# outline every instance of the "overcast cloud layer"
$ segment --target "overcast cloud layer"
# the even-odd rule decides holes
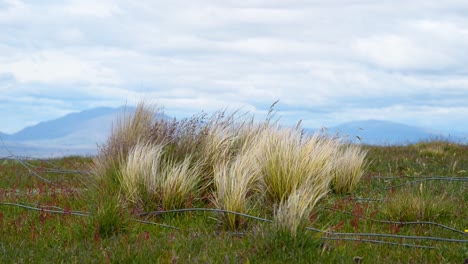
[[[78,0],[74,1],[0,0],[0,131],[10,133],[32,124],[96,106],[118,106],[145,98],[153,99],[164,106],[167,114],[185,117],[203,110],[211,111],[226,107],[246,109],[261,116],[275,100],[280,100],[278,107],[284,123],[292,124],[302,119],[305,127],[331,126],[353,120],[378,119],[394,121],[446,131],[468,131],[468,1],[460,0],[389,1],[357,0],[232,1],[228,0],[178,1],[108,1]]]

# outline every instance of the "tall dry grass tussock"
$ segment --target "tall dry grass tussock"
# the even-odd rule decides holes
[[[192,164],[192,160],[190,156],[187,156],[184,161],[181,162],[173,161],[162,163],[163,167],[161,170],[162,174],[159,183],[159,191],[161,195],[162,208],[167,209],[179,209],[185,206],[192,206],[189,203],[193,202],[193,200],[198,199],[199,194],[202,193],[206,186],[202,185],[201,168],[200,163],[196,162]]]
[[[113,175],[115,175],[115,169],[119,170],[118,165],[123,163],[121,159],[125,160],[129,152],[137,143],[146,141],[149,135],[150,129],[152,126],[155,114],[155,107],[149,106],[142,102],[143,103],[138,104],[134,112],[130,111],[124,112],[120,118],[113,124],[110,137],[104,145],[100,149],[99,155],[95,158],[93,167],[92,168],[93,174],[102,177]]]
[[[295,235],[304,224],[318,201],[329,191],[332,179],[334,188],[351,192],[362,175],[362,166],[365,153],[358,148],[341,144],[337,139],[318,134],[310,135],[305,134],[298,128],[282,128],[272,120],[272,108],[265,122],[256,124],[252,116],[235,112],[231,114],[221,111],[209,117],[203,114],[181,121],[158,118],[151,107],[147,107],[143,103],[138,105],[134,113],[125,115],[116,124],[108,141],[95,161],[95,173],[103,178],[111,179],[132,205],[138,208],[176,209],[190,206],[195,199],[202,199],[206,203],[213,202],[216,207],[241,213],[258,210],[263,213],[274,213],[275,225],[280,229],[285,230]],[[242,228],[243,220],[239,215],[227,214],[222,217],[227,227],[234,229]]]
[[[278,231],[285,231],[295,237],[299,231],[307,225],[309,217],[318,201],[324,197],[328,193],[329,187],[327,181],[313,181],[313,179],[309,179],[302,185],[298,188],[293,190],[287,199],[280,202],[274,216],[274,224]]]
[[[335,141],[321,136],[317,134],[310,137],[302,134],[298,129],[282,129],[276,128],[264,130],[259,137],[262,142],[262,155],[260,155],[260,163],[262,167],[262,171],[263,179],[268,197],[274,203],[280,203],[287,199],[292,192],[298,189],[307,182],[312,184],[311,188],[324,182],[329,183],[331,179],[330,173],[334,165],[333,158],[335,154],[337,146]]]
[[[135,204],[142,202],[142,194],[153,194],[159,192],[158,187],[162,153],[163,153],[163,146],[149,143],[137,143],[130,151],[126,159],[122,161],[120,173],[120,184],[125,193],[128,200]]]
[[[147,143],[138,143],[130,152],[126,160],[126,163],[122,165],[120,182],[122,187],[126,194],[128,200],[135,204],[146,206],[149,203],[154,203],[151,207],[161,207],[165,209],[175,209],[182,208],[187,200],[195,199],[197,195],[203,188],[199,185],[200,181],[200,166],[196,163],[192,164],[191,157],[187,156],[182,162],[175,161],[163,156],[164,146]]]
[[[243,150],[232,160],[225,164],[220,164],[215,167],[214,176],[214,184],[215,188],[214,195],[214,203],[216,207],[231,211],[242,213],[247,213],[249,209],[256,202],[252,199],[263,195],[259,185],[260,177],[260,168],[256,156],[258,152],[255,146],[251,146],[245,145]],[[230,228],[237,229],[242,226],[241,217],[237,215],[228,214],[224,216],[226,225]]]
[[[345,194],[350,193],[355,189],[363,175],[365,171],[366,164],[365,163],[365,159],[367,152],[360,147],[362,146],[350,144],[352,145],[345,145],[341,147],[336,158],[335,157],[336,163],[333,172],[332,188],[335,193]]]

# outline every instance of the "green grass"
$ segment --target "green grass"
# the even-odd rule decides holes
[[[321,160],[317,149],[306,149],[318,143],[304,139],[297,140],[298,146],[287,142],[277,148],[299,148],[290,152],[300,157],[302,150],[315,156],[288,160],[286,156],[258,156],[267,145],[255,137],[265,130],[275,128],[273,124],[256,127],[246,119],[235,134],[228,128],[235,123],[232,115],[221,118],[208,117],[208,122],[200,122],[200,116],[178,123],[154,123],[142,117],[152,129],[133,125],[135,134],[119,132],[123,136],[111,138],[104,151],[110,155],[94,158],[72,157],[48,160],[23,160],[26,164],[10,159],[0,159],[0,263],[54,263],[59,262],[82,263],[179,263],[183,262],[198,263],[353,263],[353,259],[362,258],[363,263],[462,263],[468,256],[468,233],[461,234],[440,225],[463,231],[468,229],[467,191],[468,169],[468,146],[435,141],[406,146],[390,146],[386,147],[364,146],[360,150],[368,155],[363,159],[368,169],[353,186],[345,191],[320,191],[314,194],[313,190],[317,190],[317,175],[335,175],[334,161],[327,158]],[[268,194],[269,183],[265,180],[265,172],[276,168],[286,175],[299,172],[286,166],[299,166],[306,178],[302,183],[296,183],[285,193]],[[252,215],[261,219],[212,211],[165,212],[143,216],[142,212],[153,210],[166,210],[179,207],[190,208],[224,209]],[[156,146],[163,146],[163,151],[157,154],[158,159],[128,155],[145,140]],[[198,177],[196,183],[184,189],[184,195],[178,195],[180,176],[189,174],[195,164]],[[431,237],[461,240],[466,242],[452,242],[410,238]],[[165,203],[166,189],[174,191],[176,197],[185,197],[181,200],[171,198]],[[217,134],[210,133],[214,127],[221,129],[223,137],[212,138]],[[405,236],[409,238],[373,236],[363,234],[376,234]],[[40,206],[42,210],[25,209],[11,204],[21,204],[34,208]],[[333,189],[332,177],[320,182]],[[122,185],[123,177],[142,180],[126,180],[131,185]],[[371,243],[363,240],[374,240],[397,245]],[[90,213],[81,216],[71,214],[78,211]],[[362,235],[334,235],[331,233],[350,233]],[[314,170],[309,168],[318,164],[325,166]],[[414,246],[428,246],[434,249],[418,248]],[[122,140],[128,143],[123,147],[119,147]],[[36,175],[49,180],[55,184],[48,183]],[[284,162],[284,166],[277,168],[279,162]],[[420,223],[401,223],[402,220]],[[316,173],[310,177],[309,169]],[[140,153],[152,153],[146,149]],[[54,210],[62,214],[47,211]]]
[[[390,263],[462,263],[468,256],[468,244],[406,239],[382,239],[390,242],[433,246],[437,249],[423,249],[349,241],[320,240],[321,235],[312,231],[300,231],[295,239],[287,233],[278,232],[271,223],[252,220],[242,231],[226,231],[218,221],[219,214],[211,212],[190,212],[149,217],[145,220],[176,226],[179,230],[135,222],[127,214],[124,232],[108,236],[101,235],[90,218],[33,211],[11,206],[0,206],[0,263],[59,262],[85,263],[121,262],[145,263],[149,262],[174,263],[190,261],[196,263],[217,262],[240,263],[269,263],[294,262],[351,263],[354,257],[361,256],[365,262]],[[429,156],[414,145],[403,147],[364,147],[368,152],[369,169],[351,197],[331,193],[318,204],[318,209],[309,217],[313,220],[307,226],[338,232],[355,232],[440,237],[459,239],[468,239],[467,235],[460,234],[432,225],[404,225],[379,223],[364,218],[396,221],[384,211],[393,196],[399,193],[411,193],[416,196],[420,190],[420,183],[410,183],[428,176],[441,176],[449,178],[468,177],[465,173],[459,171],[468,170],[468,146],[454,146],[449,155]],[[88,158],[72,157],[45,161],[32,160],[27,161],[38,174],[55,182],[60,186],[48,185],[30,173],[17,161],[1,159],[0,182],[0,201],[47,206],[56,206],[75,211],[92,211],[83,184],[82,176],[65,172],[69,170],[87,170],[93,161]],[[449,215],[428,219],[461,230],[467,229],[467,183],[458,181],[425,180],[422,191],[429,196],[440,197],[448,192],[451,206]],[[421,162],[426,163],[423,175],[411,177],[395,174],[399,166],[405,166],[403,171],[421,171]],[[450,164],[456,160],[459,165],[458,170],[452,171]],[[51,172],[49,168],[58,168],[65,173]],[[401,184],[405,186],[391,188]]]
[[[451,198],[448,193],[439,194],[434,190],[427,190],[425,184],[421,183],[419,185],[419,190],[415,190],[411,187],[404,187],[389,196],[382,209],[382,213],[389,219],[397,221],[436,221],[442,218],[451,218],[455,208],[456,208],[455,199]]]

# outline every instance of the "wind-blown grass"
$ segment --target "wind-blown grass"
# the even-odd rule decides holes
[[[281,201],[275,213],[274,220],[275,225],[278,231],[283,232],[285,231],[295,238],[299,231],[304,231],[309,219],[310,215],[314,209],[315,205],[328,193],[329,187],[329,182],[326,180],[315,180],[310,178],[298,188],[294,189],[287,198]]]
[[[330,183],[334,179],[350,191],[354,188],[362,174],[363,160],[365,153],[360,151],[360,147],[343,145],[335,138],[330,138],[320,134],[306,135],[298,128],[283,128],[275,124],[270,116],[262,123],[256,124],[251,116],[235,112],[231,114],[221,111],[210,117],[202,114],[180,121],[162,118],[144,104],[140,104],[133,115],[127,115],[118,121],[107,143],[102,149],[101,155],[96,159],[94,173],[102,178],[109,178],[121,189],[129,204],[136,209],[174,209],[189,205],[196,199],[207,205],[212,203],[218,208],[241,213],[245,213],[257,206],[259,211],[267,214],[274,212],[277,226],[286,229],[295,234],[313,210],[316,203],[329,191]],[[228,214],[222,218],[227,227],[234,229],[240,228],[243,222],[239,215]]]
[[[355,189],[364,173],[365,169],[365,163],[366,151],[362,150],[361,146],[355,145],[347,145],[339,150],[336,160],[334,168],[332,172],[334,176],[332,182],[332,188],[334,192],[342,194],[346,194],[350,193]]]
[[[131,149],[139,142],[145,142],[150,134],[150,130],[152,126],[155,114],[154,107],[150,107],[141,102],[136,108],[134,112],[124,112],[121,117],[117,119],[113,125],[110,137],[104,145],[100,149],[100,154],[95,159],[92,167],[93,175],[100,177],[107,177],[104,175],[115,175],[117,170],[121,169],[118,166],[124,163],[127,156]]]
[[[196,196],[202,188],[199,186],[200,180],[199,165],[191,163],[191,157],[187,156],[184,160],[180,162],[173,160],[169,160],[163,156],[164,146],[156,145],[149,143],[138,143],[130,152],[126,161],[122,166],[120,182],[126,194],[128,200],[137,205],[141,205],[146,208],[156,208],[161,207],[167,209],[175,209],[184,207],[186,201]],[[150,203],[154,203],[152,207]]]
[[[198,199],[198,196],[204,189],[201,183],[200,167],[199,163],[192,164],[190,155],[181,162],[174,162],[161,163],[165,166],[162,170],[162,176],[159,183],[159,191],[161,195],[162,208],[166,209],[175,209],[192,206],[193,200]]]
[[[121,166],[120,176],[120,183],[125,193],[128,200],[135,204],[141,203],[142,195],[150,195],[158,192],[158,177],[160,177],[160,165],[163,147],[159,145],[154,145],[150,143],[138,143],[129,151],[127,158]]]
[[[252,197],[258,196],[260,191],[258,187],[260,176],[260,170],[255,158],[251,153],[256,150],[249,148],[240,153],[239,155],[227,164],[221,164],[215,168],[214,179],[215,188],[214,197],[214,202],[217,207],[227,210],[241,213],[245,213],[248,211],[248,207],[252,205]],[[241,218],[237,215],[230,214],[224,215],[225,221],[227,226],[233,229],[237,229],[241,227]]]
[[[85,180],[89,190],[88,197],[91,203],[91,207],[95,213],[94,217],[90,218],[90,224],[100,235],[109,236],[120,232],[125,228],[130,209],[127,205],[126,201],[136,200],[138,196],[135,192],[135,181],[127,182],[122,182],[122,166],[127,163],[127,159],[131,150],[140,142],[145,142],[149,134],[154,117],[153,107],[149,107],[141,102],[136,108],[134,112],[126,112],[119,118],[113,126],[111,134],[108,140],[100,149],[100,154],[94,158],[91,168],[91,177]],[[122,194],[122,189],[126,189],[127,195]]]
[[[263,182],[265,186],[266,196],[276,209],[274,219],[279,230],[288,231],[294,238],[300,228],[304,227],[317,202],[327,194],[332,176],[331,171],[335,165],[334,157],[338,146],[334,140],[316,134],[312,136],[305,135],[298,129],[276,129],[264,130],[261,136],[263,152],[259,156],[261,161]]]
[[[334,166],[334,162],[333,158],[337,148],[336,142],[331,139],[322,137],[317,134],[311,137],[303,135],[300,130],[292,129],[270,129],[264,131],[261,136],[263,152],[260,156],[262,169],[263,180],[265,185],[268,198],[274,203],[280,203],[287,199],[292,192],[298,189],[307,182],[311,185],[310,188],[314,188],[316,182],[319,183],[324,182],[329,183],[331,179],[330,172]]]

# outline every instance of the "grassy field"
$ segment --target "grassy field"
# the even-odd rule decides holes
[[[305,207],[306,222],[300,222],[295,230],[289,228],[297,222],[287,218],[294,207],[293,198],[307,196],[307,190],[293,189],[286,198],[275,198],[275,193],[262,192],[262,199],[251,188],[244,192],[231,188],[227,179],[238,177],[247,185],[255,185],[256,170],[239,170],[246,161],[239,158],[229,165],[212,171],[214,179],[211,187],[198,182],[184,200],[168,199],[171,194],[164,189],[155,196],[140,185],[147,180],[136,181],[132,173],[141,169],[144,176],[145,157],[133,152],[119,168],[120,174],[114,178],[96,177],[96,171],[103,171],[103,158],[68,157],[60,159],[42,160],[7,157],[0,160],[0,263],[188,263],[426,263],[463,263],[468,257],[468,146],[438,141],[430,141],[406,146],[361,146],[368,167],[355,187],[345,192],[332,189],[311,202],[315,206]],[[165,179],[174,179],[171,186],[177,186],[177,171],[186,176],[207,169],[202,166],[184,166],[184,159],[179,159],[170,169],[164,170]],[[236,197],[246,197],[246,206],[237,200],[232,210],[229,198],[234,189]],[[140,152],[161,155],[154,147]],[[273,204],[275,208],[270,211],[257,203]],[[170,145],[172,153],[188,153],[183,149],[175,149]],[[166,180],[156,186],[165,186]],[[233,214],[226,211],[235,211],[242,214]],[[106,156],[107,167],[111,164]],[[275,171],[285,169],[273,167]],[[118,180],[118,187],[112,182]],[[326,184],[336,186],[337,182]],[[148,161],[149,166],[157,166]]]

